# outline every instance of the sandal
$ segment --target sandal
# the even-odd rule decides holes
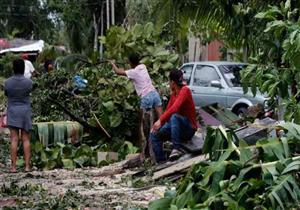
[[[173,161],[179,159],[183,154],[184,156],[184,152],[176,149],[173,149],[171,152],[170,156],[169,157],[170,160]]]

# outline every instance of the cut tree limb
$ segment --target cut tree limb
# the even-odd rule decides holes
[[[92,114],[96,121],[98,125],[101,129],[106,135],[110,140],[111,138],[111,136],[110,135],[101,124],[98,119],[94,113],[92,113]]]
[[[69,110],[63,105],[54,99],[50,97],[48,97],[48,100],[53,103],[60,107],[67,115],[69,115],[71,119],[76,121],[80,123],[80,124],[86,128],[87,128],[95,132],[99,132],[99,131],[110,139],[111,138],[110,135],[107,135],[107,131],[105,129],[101,129],[104,127],[97,126],[93,126],[89,124],[89,123],[78,117]]]
[[[195,164],[200,163],[198,162],[204,161],[208,158],[205,157],[205,155],[201,155],[178,163],[167,168],[165,168],[159,171],[156,171],[153,176],[152,179],[155,180],[165,177],[174,173],[180,171],[184,170],[190,167]]]

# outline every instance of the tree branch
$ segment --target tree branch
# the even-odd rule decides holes
[[[91,131],[103,133],[102,134],[105,136],[110,139],[111,138],[110,136],[104,128],[100,126],[93,126],[88,123],[82,119],[76,116],[69,110],[63,105],[51,97],[49,96],[47,99],[51,102],[55,104],[63,110],[66,114],[70,116],[72,120],[76,121],[86,128],[90,129]]]

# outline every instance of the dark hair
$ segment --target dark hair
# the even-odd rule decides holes
[[[24,74],[25,67],[25,63],[23,59],[17,59],[13,61],[13,70],[14,74]]]
[[[183,86],[183,73],[182,71],[177,69],[174,69],[170,71],[169,77],[170,81],[174,81],[178,86]]]
[[[136,66],[139,65],[140,61],[140,57],[139,54],[135,53],[131,53],[128,57],[128,59],[131,64]]]

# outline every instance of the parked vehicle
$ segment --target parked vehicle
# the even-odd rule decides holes
[[[184,74],[184,79],[192,91],[193,97],[196,107],[205,106],[214,103],[218,103],[227,108],[231,109],[235,114],[239,115],[242,113],[246,112],[248,107],[259,103],[266,105],[267,98],[258,92],[255,97],[253,95],[250,90],[247,94],[244,94],[240,81],[240,71],[248,65],[244,63],[230,62],[216,62],[208,61],[206,62],[196,62],[186,63],[182,65],[181,69]]]

